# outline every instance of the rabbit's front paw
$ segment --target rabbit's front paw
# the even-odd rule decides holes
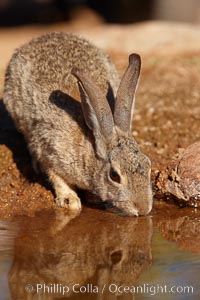
[[[49,173],[49,178],[53,184],[55,191],[56,197],[55,201],[58,206],[67,208],[70,210],[81,210],[81,202],[78,196],[74,190],[59,176],[57,174],[56,175],[54,171],[50,170]]]
[[[79,198],[76,194],[77,193],[70,193],[70,194],[62,196],[56,197],[56,204],[61,207],[64,207],[70,210],[81,210],[81,202]]]

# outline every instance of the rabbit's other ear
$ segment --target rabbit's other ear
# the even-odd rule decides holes
[[[117,92],[115,107],[114,112],[114,121],[115,125],[119,127],[122,131],[127,132],[131,131],[132,123],[132,119],[134,108],[134,102],[135,94],[137,87],[139,79],[140,72],[141,66],[141,59],[139,55],[137,54],[131,54],[129,57],[129,65],[127,69],[124,74]]]
[[[107,155],[107,144],[110,138],[112,137],[114,128],[114,122],[111,110],[106,98],[103,94],[101,90],[84,71],[77,68],[73,68],[72,73],[78,80],[78,84],[80,92],[83,113],[87,125],[92,131],[95,139],[96,149],[98,156],[105,159]]]

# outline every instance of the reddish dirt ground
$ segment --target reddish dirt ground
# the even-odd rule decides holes
[[[198,51],[195,44],[194,50],[183,46],[180,51],[171,51],[168,43],[166,47],[167,54],[162,51],[152,52],[152,49],[143,53],[143,63],[142,74],[137,94],[134,120],[133,133],[142,151],[148,155],[152,161],[152,179],[155,196],[155,215],[158,208],[158,204],[167,198],[161,193],[156,185],[156,178],[159,172],[164,170],[173,156],[178,150],[178,148],[183,148],[192,143],[200,140],[200,50]],[[1,101],[0,104],[0,219],[11,218],[16,215],[34,215],[36,211],[55,207],[53,194],[51,189],[43,176],[37,176],[32,169],[29,155],[22,137],[15,129]],[[16,34],[18,29],[9,31],[7,38],[3,30],[4,44],[1,53],[3,60],[1,65],[0,84],[0,92],[2,97],[5,64],[8,60],[6,50],[6,40],[8,43],[9,52],[13,45],[9,46],[13,38],[17,45],[17,38]],[[120,49],[106,47],[120,74],[126,69],[128,54]],[[24,32],[28,38],[31,34],[31,30],[25,29]],[[20,34],[19,36],[19,44],[21,43]],[[127,40],[131,36],[127,34]],[[36,36],[37,30],[33,32]]]

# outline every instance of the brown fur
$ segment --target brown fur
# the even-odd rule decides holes
[[[91,191],[104,201],[109,201],[130,215],[147,214],[152,206],[152,197],[150,179],[150,160],[140,152],[137,145],[132,136],[131,131],[124,131],[114,124],[116,116],[117,124],[125,124],[131,128],[132,112],[134,103],[133,100],[136,87],[132,88],[132,81],[138,82],[140,65],[138,56],[130,55],[130,64],[125,77],[122,81],[123,85],[119,93],[122,98],[126,85],[128,90],[126,100],[128,104],[123,104],[123,99],[119,99],[117,107],[118,116],[114,115],[114,106],[119,80],[115,68],[105,53],[87,41],[72,34],[58,33],[51,33],[32,40],[27,44],[18,49],[13,55],[7,69],[4,92],[4,102],[17,127],[23,134],[28,144],[35,168],[39,166],[48,176],[54,187],[56,194],[56,202],[61,206],[65,206],[71,209],[81,209],[80,200],[75,191],[76,187]],[[111,168],[115,169],[120,176],[121,184],[111,181],[109,174]],[[77,81],[76,76],[80,87],[78,91]],[[127,118],[123,111],[128,113]],[[77,68],[71,73],[73,67]]]

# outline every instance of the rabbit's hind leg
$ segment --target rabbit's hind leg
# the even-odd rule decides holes
[[[51,170],[48,172],[49,178],[50,180],[53,185],[55,191],[56,197],[56,199],[55,200],[58,206],[67,208],[70,210],[81,210],[81,203],[80,199],[77,194],[61,177],[54,173],[55,172]]]

